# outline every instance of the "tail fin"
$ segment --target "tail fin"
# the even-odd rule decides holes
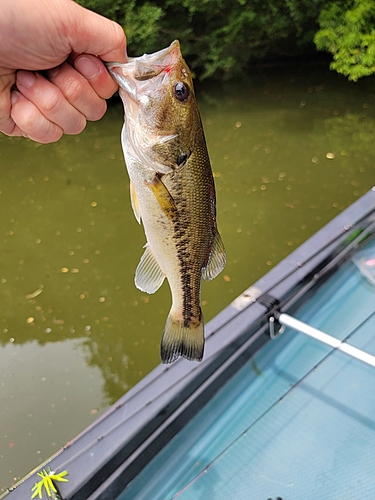
[[[192,361],[194,360],[201,361],[203,357],[204,347],[204,326],[203,317],[202,315],[201,320],[197,325],[192,323],[186,327],[182,321],[176,321],[172,319],[171,314],[169,314],[166,323],[161,342],[161,355],[162,363],[170,363],[174,361],[180,356]]]

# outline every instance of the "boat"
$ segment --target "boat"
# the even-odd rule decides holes
[[[375,277],[375,187],[320,230],[239,296],[206,325],[206,355],[201,363],[179,359],[171,365],[160,365],[128,392],[82,433],[2,496],[8,500],[28,499],[43,470],[56,475],[66,470],[68,482],[54,482],[63,500],[90,500],[233,499],[276,500],[372,498],[375,494]]]

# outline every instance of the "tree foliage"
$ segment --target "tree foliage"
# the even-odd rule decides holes
[[[176,38],[180,40],[185,58],[198,77],[230,77],[242,71],[257,60],[297,54],[314,48],[313,40],[318,49],[327,51],[333,54],[332,68],[354,80],[373,73],[375,68],[375,0],[198,0],[76,0],[81,4],[116,21],[123,26],[127,36],[130,56],[159,50],[169,44]]]
[[[157,50],[169,44],[176,38],[180,40],[184,54],[194,72],[201,78],[212,76],[230,76],[241,71],[251,62],[269,55],[292,55],[300,51],[300,47],[307,43],[311,44],[316,27],[315,22],[323,0],[237,0],[78,0],[82,5],[113,19],[122,24],[127,36],[130,55],[136,55]]]
[[[351,80],[356,81],[361,77],[373,74],[375,70],[375,0],[346,0],[339,2],[332,2],[322,9],[319,18],[320,29],[316,34],[314,39],[318,49],[330,51],[333,55],[333,60],[331,68],[347,76]]]

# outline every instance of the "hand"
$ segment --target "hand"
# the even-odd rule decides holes
[[[119,25],[80,6],[71,0],[0,0],[0,131],[11,136],[23,136],[45,144],[56,141],[64,134],[79,134],[84,128],[87,120],[99,120],[106,111],[106,100],[117,90],[117,86],[108,73],[102,61],[126,62],[126,40],[123,30]]]

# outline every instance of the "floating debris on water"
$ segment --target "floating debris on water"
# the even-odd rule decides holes
[[[38,289],[31,293],[26,295],[26,299],[32,299],[38,296],[42,293],[44,287],[45,286],[41,284]]]

